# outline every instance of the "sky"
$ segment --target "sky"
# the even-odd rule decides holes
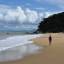
[[[56,13],[63,12],[64,10],[64,0],[0,0],[0,31],[6,31],[10,30],[11,31],[15,31],[30,30],[34,30],[34,31],[38,29],[38,26],[42,19],[47,17]]]

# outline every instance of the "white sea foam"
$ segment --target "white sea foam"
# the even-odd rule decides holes
[[[32,44],[34,43],[30,40],[37,37],[40,37],[42,35],[40,34],[36,34],[34,35],[24,35],[16,36],[12,36],[2,40],[0,40],[0,61],[6,61],[13,60],[17,59],[22,58],[27,55],[29,54],[36,53],[41,47],[34,44]]]

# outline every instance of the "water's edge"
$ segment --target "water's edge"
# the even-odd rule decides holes
[[[30,39],[35,38],[40,36],[40,34],[36,35],[29,35],[19,36],[15,36],[11,37],[13,36],[7,38],[3,40],[0,40],[0,62],[7,61],[11,61],[23,58],[26,56],[30,55],[31,54],[39,53],[39,50],[44,48],[40,46],[39,46],[36,44],[32,43],[32,41],[29,41]]]

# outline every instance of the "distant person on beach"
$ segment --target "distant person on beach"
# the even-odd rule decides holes
[[[52,39],[51,34],[48,39],[49,41],[49,45],[51,45],[52,41]]]

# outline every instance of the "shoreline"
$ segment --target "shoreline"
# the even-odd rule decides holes
[[[48,38],[49,34],[45,34],[43,35],[47,38],[45,38],[41,36],[42,37],[38,37],[34,39],[33,40],[35,44],[43,46],[45,46],[47,47],[43,49],[45,50],[41,50],[41,53],[31,55],[27,56],[22,59],[21,59],[14,61],[4,62],[0,62],[2,64],[62,64],[60,63],[64,64],[64,34],[62,33],[60,33],[54,34],[52,32],[51,36],[52,34],[53,41],[51,46],[49,46],[48,42]]]
[[[40,36],[40,34],[37,34],[37,35],[36,34],[35,35],[24,35],[24,36],[23,35],[20,35],[20,36],[12,36],[6,39],[8,39],[0,40],[0,43],[1,45],[0,45],[0,62],[14,61],[14,60],[17,60],[22,58],[23,59],[23,57],[31,55],[32,54],[38,53],[39,49],[41,49],[42,47],[38,46],[37,44],[35,44],[32,41],[30,41],[30,39],[35,38]],[[6,43],[5,45],[3,43]],[[27,38],[27,37],[29,37]],[[7,45],[7,44],[9,44]],[[12,41],[13,40],[13,41]],[[10,45],[11,44],[11,45]],[[13,44],[14,44],[14,45]],[[3,47],[2,47],[3,46]],[[8,46],[8,47],[7,47]]]

